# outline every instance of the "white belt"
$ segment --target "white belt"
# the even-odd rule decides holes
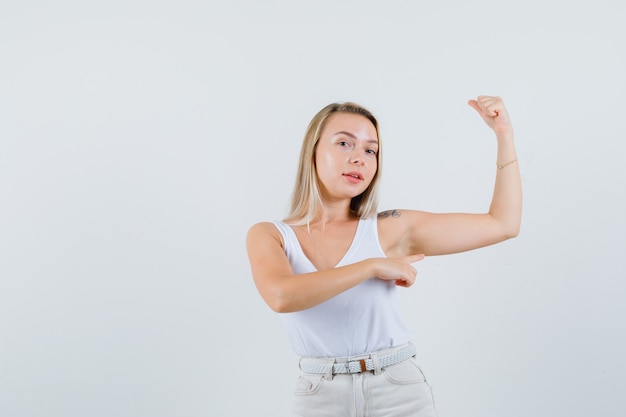
[[[376,371],[375,363],[371,356],[368,358],[332,364],[332,374],[346,374],[359,373],[369,371]],[[406,347],[391,353],[378,356],[378,364],[380,369],[406,360],[416,355],[417,351],[413,344],[408,344]],[[302,358],[300,361],[300,367],[303,372],[317,374],[327,374],[329,364],[321,362],[317,359]]]

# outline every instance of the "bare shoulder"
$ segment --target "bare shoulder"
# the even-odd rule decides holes
[[[251,226],[248,233],[257,233],[270,232],[274,231],[278,232],[275,225],[271,222],[260,222]]]
[[[282,236],[276,227],[272,222],[259,222],[250,227],[247,234],[247,239],[248,243],[265,242],[269,240],[274,240],[279,242],[283,246]]]

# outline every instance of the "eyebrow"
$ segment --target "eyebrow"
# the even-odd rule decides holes
[[[334,134],[334,136],[343,134],[355,139],[357,139],[357,137],[353,134],[349,132],[345,131],[339,131]],[[378,140],[374,139],[367,139],[366,142],[369,143],[373,143],[378,144]]]

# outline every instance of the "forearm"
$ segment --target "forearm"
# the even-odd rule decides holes
[[[513,132],[497,133],[498,146],[496,176],[493,197],[490,207],[489,212],[493,217],[501,226],[505,238],[512,237],[518,235],[521,222],[522,202],[522,191],[520,171],[513,136]]]
[[[270,292],[266,296],[266,301],[273,310],[283,313],[303,310],[317,305],[375,276],[374,261],[369,259],[357,263],[321,271],[279,277],[275,278]]]

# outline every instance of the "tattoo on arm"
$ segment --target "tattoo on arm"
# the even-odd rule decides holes
[[[378,213],[378,217],[379,219],[383,219],[389,217],[395,217],[393,218],[399,217],[401,213],[397,210],[396,209],[392,210],[389,210]]]

